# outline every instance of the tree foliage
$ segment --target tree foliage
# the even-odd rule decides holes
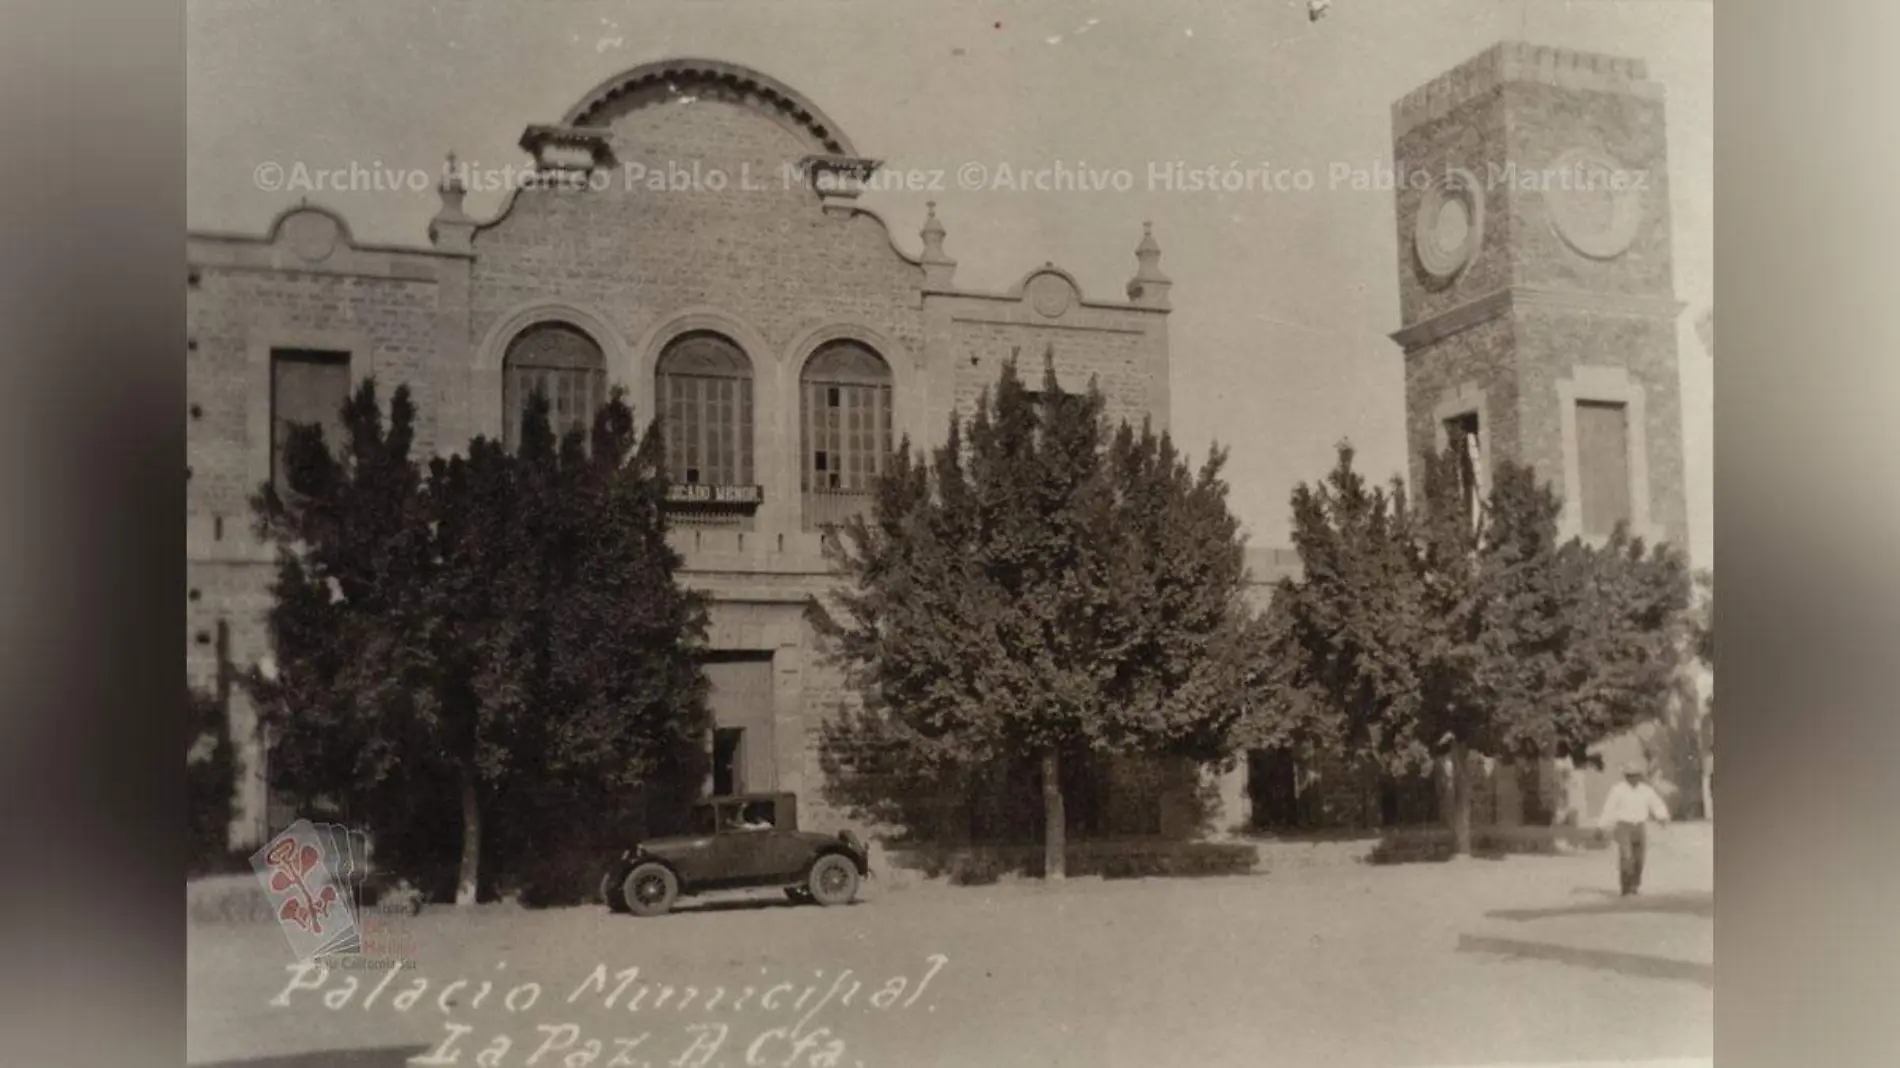
[[[814,604],[814,623],[866,705],[845,723],[857,729],[856,772],[902,764],[937,787],[952,784],[972,765],[1031,756],[1041,757],[1049,874],[1061,874],[1060,757],[1069,754],[1171,754],[1206,760],[1221,757],[1243,702],[1249,617],[1243,601],[1243,545],[1219,475],[1226,456],[1218,450],[1196,471],[1166,435],[1125,425],[1109,432],[1099,390],[1065,396],[1046,367],[1040,393],[1031,394],[1011,363],[965,421],[952,417],[946,442],[925,459],[905,441],[876,489],[873,513],[844,524],[830,551],[844,583],[830,605]],[[850,799],[863,813],[888,815],[902,806],[871,794]]]
[[[1426,731],[1458,738],[1480,753],[1506,757],[1557,756],[1582,765],[1596,743],[1664,712],[1680,666],[1678,626],[1688,603],[1687,569],[1680,555],[1664,546],[1648,548],[1621,526],[1602,544],[1557,540],[1561,500],[1527,468],[1506,462],[1497,468],[1482,527],[1429,554],[1426,576],[1457,594],[1437,600],[1438,657],[1446,685],[1423,708]],[[1447,512],[1457,490],[1439,481],[1432,511]]]
[[[1525,467],[1500,463],[1477,523],[1464,506],[1456,466],[1449,456],[1427,459],[1424,510],[1408,509],[1404,488],[1395,480],[1389,491],[1370,489],[1352,469],[1352,450],[1342,447],[1336,469],[1317,487],[1300,486],[1293,495],[1294,537],[1304,574],[1277,587],[1268,636],[1260,656],[1270,693],[1252,735],[1294,738],[1339,749],[1369,749],[1400,765],[1449,751],[1461,778],[1466,751],[1501,757],[1558,757],[1584,764],[1593,745],[1665,710],[1680,666],[1680,621],[1688,601],[1688,579],[1682,557],[1665,547],[1647,548],[1620,528],[1601,545],[1557,540],[1561,501]],[[1454,819],[1467,849],[1469,797],[1461,792]]]
[[[1292,497],[1294,546],[1302,562],[1301,577],[1278,582],[1267,615],[1266,637],[1256,664],[1263,694],[1242,733],[1251,748],[1316,748],[1329,751],[1370,750],[1401,764],[1424,755],[1407,727],[1418,718],[1427,663],[1419,654],[1425,635],[1418,553],[1404,488],[1396,479],[1387,490],[1371,486],[1352,468],[1353,449],[1341,446],[1339,463],[1322,484],[1297,486]]]
[[[1691,620],[1691,648],[1702,665],[1712,671],[1715,666],[1716,644],[1714,615],[1715,607],[1715,593],[1713,572],[1705,570],[1695,576],[1696,591],[1699,595],[1696,609]]]
[[[1716,653],[1714,577],[1712,571],[1704,570],[1695,576],[1697,603],[1689,622],[1689,647],[1704,669],[1714,673]],[[1703,700],[1697,730],[1697,745],[1703,766],[1704,781],[1703,804],[1705,818],[1713,815],[1714,710],[1715,696],[1712,688]]]
[[[334,456],[315,427],[294,428],[286,455],[291,495],[266,486],[255,503],[262,527],[278,544],[278,570],[270,618],[276,671],[250,680],[271,723],[273,783],[305,799],[326,798],[384,833],[379,843],[419,857],[460,856],[459,898],[473,899],[483,841],[507,844],[501,867],[525,865],[521,851],[561,829],[554,815],[584,804],[602,821],[669,770],[690,778],[707,722],[704,683],[693,656],[704,635],[705,605],[674,582],[680,559],[664,542],[665,465],[656,428],[640,435],[619,391],[597,415],[590,433],[553,437],[544,398],[533,398],[516,454],[478,437],[464,455],[433,459],[425,469],[412,458],[416,412],[406,387],[394,391],[386,422],[373,383],[364,383],[343,409],[347,440]],[[502,820],[487,827],[481,817],[493,808]]]
[[[214,695],[188,686],[185,695],[185,749],[188,825],[187,875],[216,871],[229,863],[228,835],[235,784],[235,753],[223,704]]]

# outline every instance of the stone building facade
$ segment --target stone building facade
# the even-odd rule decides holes
[[[1507,41],[1492,47],[1404,97],[1392,106],[1395,172],[1411,177],[1397,191],[1402,328],[1392,336],[1404,350],[1407,432],[1415,486],[1428,453],[1449,448],[1468,457],[1469,490],[1481,499],[1495,465],[1506,459],[1531,466],[1563,496],[1560,537],[1605,538],[1619,521],[1644,540],[1688,547],[1677,322],[1684,308],[1674,294],[1664,95],[1643,61]],[[1487,762],[1476,807],[1499,824],[1566,822],[1597,811],[1620,762],[1650,756],[1664,792],[1698,808],[1701,793],[1688,744],[1667,724],[1654,724],[1600,747],[1608,772],[1574,773],[1547,763],[1537,770]]]
[[[841,819],[823,805],[813,740],[822,717],[847,695],[816,654],[801,605],[827,582],[818,528],[866,505],[868,484],[900,437],[931,444],[1013,357],[1032,374],[1049,358],[1065,390],[1100,382],[1112,417],[1168,425],[1169,287],[1152,233],[1140,235],[1127,292],[1110,300],[1084,294],[1068,272],[1045,262],[1003,293],[960,288],[934,209],[923,223],[921,255],[908,254],[856,195],[876,167],[812,101],[764,74],[726,63],[686,60],[640,66],[592,89],[567,113],[522,134],[538,180],[515,192],[493,220],[470,219],[452,168],[424,246],[361,244],[338,214],[309,203],[287,208],[262,235],[188,234],[188,675],[203,687],[266,659],[271,551],[253,534],[248,499],[270,477],[285,423],[329,419],[355,381],[374,375],[385,392],[407,383],[419,404],[418,454],[459,452],[477,435],[504,438],[522,400],[539,384],[561,418],[580,418],[615,385],[624,387],[638,419],[663,411],[673,432],[674,542],[686,559],[684,581],[710,593],[717,788],[799,791],[806,823],[824,827]],[[253,843],[275,825],[254,715],[239,692],[230,703],[244,763],[233,844]]]
[[[1506,41],[1494,46],[1407,94],[1392,107],[1402,327],[1392,337],[1403,350],[1408,448],[1412,486],[1422,485],[1425,456],[1451,448],[1467,457],[1468,499],[1483,499],[1497,462],[1530,464],[1566,502],[1559,535],[1601,540],[1620,520],[1644,540],[1686,546],[1686,503],[1677,342],[1681,306],[1674,297],[1663,93],[1642,61]],[[1623,761],[1646,758],[1678,815],[1708,809],[1701,778],[1700,697],[1687,682],[1667,717],[1597,747],[1605,771],[1473,756],[1473,822],[1481,828],[1579,823],[1597,812]],[[1242,810],[1257,828],[1331,830],[1434,822],[1451,806],[1448,763],[1430,774],[1396,779],[1371,765],[1261,750],[1247,755]],[[1710,345],[1712,316],[1697,326]]]
[[[1405,97],[1393,109],[1396,170],[1428,180],[1403,183],[1398,195],[1402,328],[1393,338],[1405,349],[1407,424],[1415,481],[1425,453],[1474,428],[1480,487],[1490,466],[1503,458],[1531,465],[1552,480],[1565,499],[1564,533],[1602,536],[1619,519],[1650,541],[1687,542],[1676,322],[1684,307],[1674,298],[1663,89],[1648,79],[1643,61],[1506,42],[1488,50]]]

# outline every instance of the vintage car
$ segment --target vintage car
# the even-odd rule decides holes
[[[601,894],[611,911],[647,916],[665,914],[679,898],[715,891],[780,887],[794,903],[847,904],[855,898],[861,879],[870,875],[867,849],[849,830],[834,836],[798,831],[796,796],[789,793],[765,793],[715,797],[695,805],[691,833],[645,840],[625,852],[605,871]]]

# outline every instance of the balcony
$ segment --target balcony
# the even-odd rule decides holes
[[[749,532],[755,530],[754,515],[763,501],[763,489],[755,485],[714,485],[691,483],[676,483],[668,486],[667,507],[669,525],[677,527],[699,527],[722,528]]]
[[[803,492],[803,526],[806,531],[818,531],[828,526],[842,523],[855,515],[863,515],[868,519],[872,513],[874,493],[870,490],[808,489]]]

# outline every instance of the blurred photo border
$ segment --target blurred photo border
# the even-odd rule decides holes
[[[1900,505],[1888,459],[1900,455],[1900,319],[1894,315],[1894,238],[1900,229],[1891,102],[1900,96],[1900,6],[1885,0],[1720,0],[1718,35],[1718,289],[1725,312],[1717,410],[1720,553],[1725,579],[1723,630],[1724,807],[1719,836],[1717,1059],[1723,1066],[1891,1063],[1891,993],[1900,986],[1900,926],[1891,921],[1900,861],[1892,849],[1900,736],[1893,637],[1900,629]],[[6,884],[18,925],[4,975],[1,1062],[35,1064],[174,1063],[183,1042],[183,939],[177,859],[182,790],[171,719],[150,710],[176,683],[183,544],[184,62],[181,6],[123,0],[6,7],[0,45],[7,235],[0,243],[0,318],[10,454],[5,466],[7,594],[5,787],[16,838]],[[89,1026],[110,1005],[114,1027]]]

